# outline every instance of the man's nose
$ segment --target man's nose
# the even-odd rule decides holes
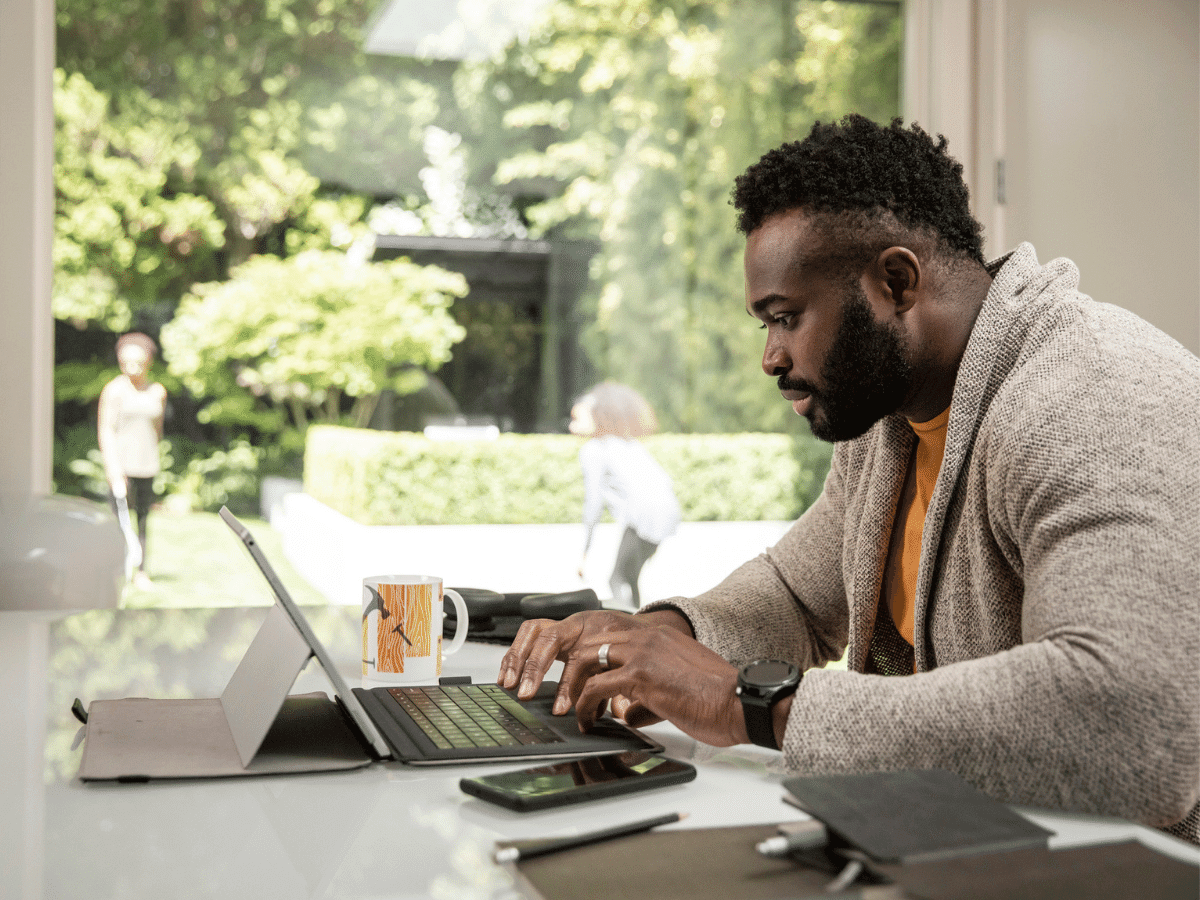
[[[791,367],[791,360],[780,340],[769,332],[764,350],[762,361],[762,369],[769,376],[775,378],[788,373]]]

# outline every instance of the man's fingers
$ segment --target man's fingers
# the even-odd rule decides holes
[[[623,690],[629,687],[623,683],[627,680],[618,669],[601,672],[587,679],[575,702],[576,714],[580,729],[585,732],[591,729],[604,712],[610,698],[621,695]]]
[[[513,643],[502,659],[497,682],[507,689],[517,688],[519,698],[527,699],[535,694],[549,668],[556,659],[565,662],[564,672],[555,705],[555,712],[561,714],[569,709],[583,682],[601,668],[596,661],[599,647],[606,641],[621,640],[635,625],[632,615],[607,611],[583,611],[561,621],[531,620],[522,624]]]
[[[512,644],[502,659],[497,682],[509,690],[516,686],[534,641],[540,632],[544,620],[530,620],[522,623]]]
[[[579,695],[587,681],[596,674],[606,669],[600,665],[599,652],[602,646],[607,646],[609,655],[609,668],[615,667],[616,663],[611,654],[611,650],[622,637],[619,633],[589,639],[577,643],[566,659],[555,702],[552,712],[557,715],[565,714],[576,702]]]
[[[555,658],[565,663],[554,711],[562,715],[574,705],[580,730],[592,729],[611,699],[617,698],[613,713],[635,727],[668,719],[694,738],[720,747],[745,739],[740,723],[735,694],[736,668],[669,622],[659,625],[637,622],[610,611],[586,611],[559,622],[546,620],[525,623],[501,667],[508,686],[519,684],[518,696],[525,700],[533,696]]]
[[[613,716],[624,721],[634,707],[634,702],[622,694],[612,698],[610,705]]]
[[[552,711],[553,715],[563,715],[570,709],[586,675],[581,672],[580,658],[573,653],[568,658],[565,664],[559,681],[559,685]],[[575,687],[577,681],[579,686]]]
[[[544,619],[523,621],[511,646],[502,659],[500,673],[497,680],[503,687],[511,689],[521,684],[528,678],[533,680],[532,694],[536,689],[549,666],[553,662],[561,642],[557,627],[559,623]],[[550,654],[546,659],[547,647]]]
[[[578,654],[572,654],[579,667],[595,674],[569,686],[581,730],[586,731],[590,730],[607,709],[609,700],[632,692],[633,685],[629,682],[631,671],[622,667],[622,661],[628,648],[624,646],[628,633],[616,635],[607,635],[580,648]],[[601,665],[601,652],[603,648],[607,665]]]
[[[663,717],[656,714],[647,708],[639,704],[634,704],[622,718],[625,723],[633,728],[639,728],[658,723],[663,721]]]
[[[654,713],[642,704],[623,695],[620,695],[612,699],[610,706],[613,715],[632,727],[638,728],[657,723],[663,721],[662,717]]]
[[[556,622],[543,627],[533,639],[519,676],[518,697],[527,700],[535,694],[549,668],[557,658],[560,650],[566,643]]]

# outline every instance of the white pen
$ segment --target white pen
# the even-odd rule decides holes
[[[756,846],[757,852],[764,856],[776,858],[783,857],[797,850],[813,848],[823,846],[827,841],[827,833],[824,825],[819,820],[811,819],[801,822],[789,823],[780,826],[780,834],[759,842]]]

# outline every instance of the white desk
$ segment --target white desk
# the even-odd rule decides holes
[[[0,693],[5,726],[0,735],[0,897],[7,898],[298,898],[431,898],[493,900],[518,896],[508,875],[489,860],[495,840],[576,832],[674,811],[691,813],[683,827],[770,823],[800,816],[780,800],[782,772],[771,771],[778,754],[752,747],[719,750],[698,744],[667,724],[647,729],[666,745],[669,756],[694,761],[700,772],[694,783],[557,811],[519,815],[466,796],[458,789],[458,778],[514,766],[415,768],[383,763],[350,773],[139,785],[85,785],[77,781],[79,724],[70,713],[71,701],[132,696],[218,696],[267,611],[259,607],[247,609],[102,611],[55,619],[30,614],[0,613]],[[1200,850],[1150,829],[1111,820],[1022,810],[1059,834],[1052,847],[1135,838],[1184,860],[1200,863]],[[358,611],[331,607],[308,610],[314,628],[352,684],[358,665]],[[494,681],[502,647],[471,644],[446,663],[446,674],[470,674],[475,680]],[[329,690],[318,667],[310,662],[295,690]]]

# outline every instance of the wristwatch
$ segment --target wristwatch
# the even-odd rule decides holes
[[[800,670],[793,664],[776,660],[757,660],[742,667],[739,672],[736,692],[742,704],[748,736],[754,744],[776,750],[780,749],[775,738],[772,711],[777,702],[795,693],[802,677]]]

